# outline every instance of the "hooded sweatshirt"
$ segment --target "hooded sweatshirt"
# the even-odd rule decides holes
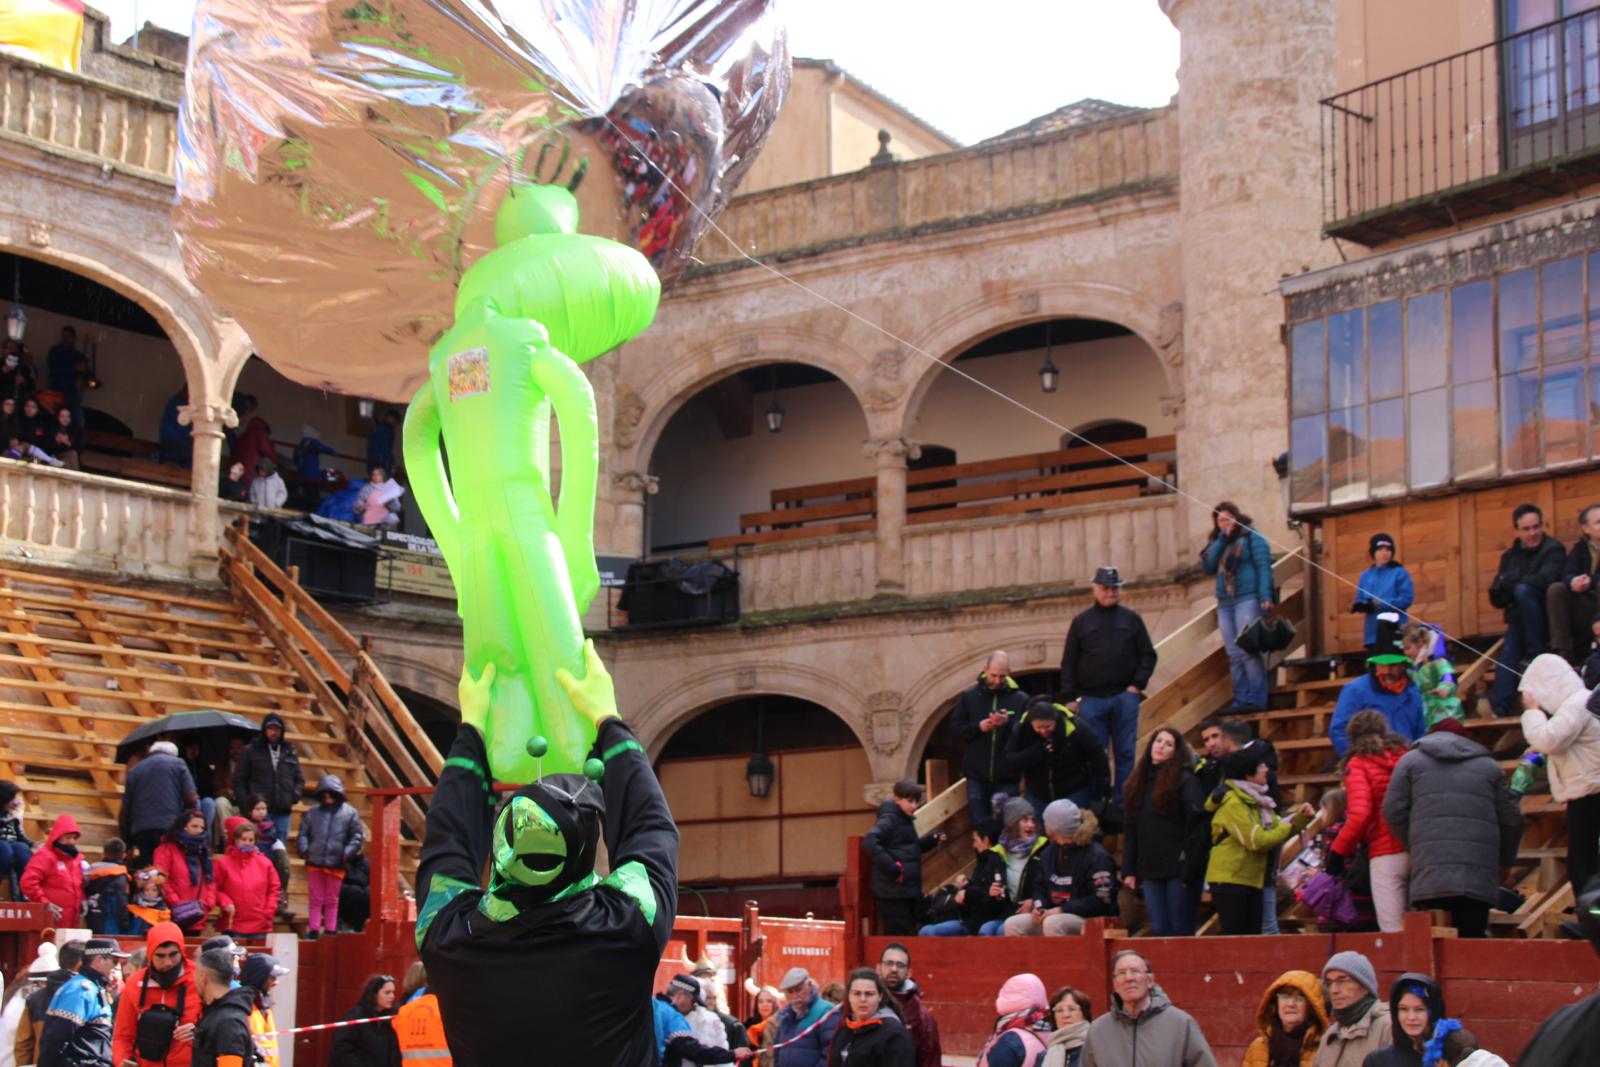
[[[364,835],[358,811],[346,802],[342,781],[330,773],[319,780],[316,791],[316,802],[301,817],[298,845],[299,853],[310,867],[340,870],[362,850]],[[332,805],[323,803],[324,796],[331,793],[336,800]]]
[[[1588,710],[1589,695],[1580,677],[1560,656],[1544,653],[1530,663],[1519,686],[1520,691],[1533,695],[1540,707],[1522,713],[1522,729],[1529,746],[1547,756],[1552,796],[1557,801],[1565,803],[1600,792],[1600,717]]]
[[[1269,1067],[1271,1044],[1275,1028],[1281,1029],[1277,1007],[1277,994],[1280,989],[1294,989],[1307,999],[1306,1021],[1300,1043],[1299,1067],[1309,1067],[1317,1053],[1321,1038],[1327,1027],[1327,1013],[1322,985],[1316,976],[1306,971],[1292,970],[1282,975],[1267,988],[1257,1008],[1256,1025],[1258,1035],[1247,1049],[1240,1067]]]
[[[60,921],[69,926],[78,925],[84,898],[86,864],[73,846],[71,853],[63,852],[57,844],[63,836],[81,832],[72,815],[63,814],[54,821],[46,841],[46,847],[33,854],[21,877],[20,886],[27,899],[57,905],[61,910]]]
[[[1216,1067],[1216,1061],[1198,1023],[1186,1013],[1172,1005],[1159,986],[1151,989],[1145,1010],[1136,1017],[1127,1013],[1120,997],[1113,992],[1112,1008],[1092,1021],[1079,1067],[1153,1067],[1158,1064],[1174,1067]]]
[[[1421,989],[1428,1007],[1428,1023],[1422,1035],[1424,1043],[1432,1036],[1435,1024],[1446,1017],[1444,1000],[1440,988],[1431,977],[1417,973],[1404,973],[1393,985],[1389,1000],[1390,1015],[1392,1022],[1391,1044],[1376,1051],[1366,1060],[1365,1067],[1423,1067],[1423,1059],[1413,1040],[1402,1030],[1399,1008],[1401,998],[1406,994]]]
[[[142,1012],[159,1005],[179,1010],[179,1025],[196,1023],[201,1015],[202,1005],[194,984],[193,965],[186,952],[178,967],[164,976],[148,965],[134,972],[128,980],[117,1004],[112,1043],[112,1064],[117,1065],[136,1058],[141,1067],[190,1067],[193,1049],[193,1043],[173,1041],[164,1060],[146,1060],[136,1054],[137,1022]],[[146,935],[147,954],[152,956],[160,945],[168,943],[184,944],[184,935],[177,925],[169,921],[153,926]]]

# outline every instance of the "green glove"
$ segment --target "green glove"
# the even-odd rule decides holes
[[[564,689],[576,710],[598,728],[605,719],[618,716],[612,680],[594,647],[592,639],[587,639],[584,646],[585,676],[580,681],[564,668],[558,668],[555,673],[557,680]]]
[[[465,664],[458,685],[458,693],[463,723],[476,729],[481,735],[485,734],[487,720],[491,706],[490,693],[495,674],[495,663],[491,661],[485,665],[481,678],[474,680]]]

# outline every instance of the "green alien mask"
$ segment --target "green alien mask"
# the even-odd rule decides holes
[[[523,906],[563,898],[592,884],[600,821],[605,807],[601,790],[581,775],[553,775],[517,791],[502,807],[494,823],[494,868],[489,895],[501,902],[498,907],[485,900],[492,918],[500,919]]]

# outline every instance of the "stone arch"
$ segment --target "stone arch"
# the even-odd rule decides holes
[[[192,398],[214,396],[220,368],[218,357],[222,342],[217,317],[205,299],[174,266],[139,255],[126,244],[73,225],[70,220],[58,217],[45,224],[16,211],[0,211],[0,249],[68,270],[106,286],[140,305],[156,320],[179,355]]]
[[[1174,300],[1164,304],[1127,288],[1101,282],[1059,282],[1039,285],[1036,305],[1019,314],[1016,292],[1009,291],[983,296],[955,307],[928,322],[912,340],[914,348],[937,358],[937,363],[919,356],[914,378],[901,409],[899,433],[910,432],[926,396],[944,367],[973,345],[1003,331],[1036,322],[1066,318],[1097,319],[1125,327],[1146,343],[1161,363],[1171,394],[1182,393],[1181,305]]]
[[[374,641],[369,655],[386,679],[394,685],[403,687],[459,710],[459,647],[454,651],[458,662],[452,667],[439,665],[414,650],[397,648],[390,641]]]
[[[634,441],[621,445],[621,470],[646,470],[656,446],[670,419],[693,397],[711,385],[744,369],[775,363],[798,363],[829,371],[848,388],[860,407],[870,436],[878,432],[874,411],[859,382],[867,367],[863,356],[839,344],[837,340],[802,332],[771,328],[719,339],[691,349],[656,373],[627,403],[635,404],[640,414],[633,422],[638,427]],[[619,391],[619,402],[631,391],[624,384]],[[626,438],[618,434],[619,444]]]

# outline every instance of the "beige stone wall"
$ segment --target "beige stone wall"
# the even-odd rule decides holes
[[[1344,91],[1493,41],[1499,35],[1496,0],[1335,0],[1335,25],[1337,49],[1336,91]]]

